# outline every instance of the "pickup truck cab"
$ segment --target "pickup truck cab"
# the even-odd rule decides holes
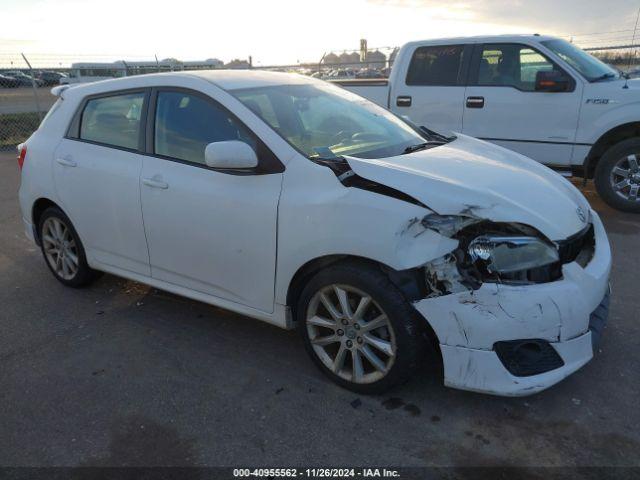
[[[509,35],[444,39],[411,42],[403,46],[398,53],[388,80],[338,82],[344,87],[409,119],[414,123],[444,133],[449,131],[462,133],[492,142],[525,155],[560,171],[594,180],[599,193],[608,204],[620,210],[640,212],[640,172],[639,168],[640,142],[640,79],[629,80],[619,72],[565,40],[541,35]]]

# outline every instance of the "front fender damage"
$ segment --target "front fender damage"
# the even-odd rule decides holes
[[[558,306],[560,300],[556,298],[554,287],[550,284],[532,284],[526,283],[509,285],[486,280],[474,265],[465,251],[471,237],[484,228],[531,234],[535,233],[528,227],[516,224],[494,224],[476,216],[467,210],[465,215],[439,215],[431,212],[421,219],[411,219],[402,233],[412,238],[430,233],[453,242],[446,245],[450,248],[445,253],[424,263],[419,267],[424,283],[423,296],[417,298],[414,294],[410,299],[416,308],[428,321],[441,345],[491,350],[495,341],[519,338],[537,338],[553,341],[559,340],[563,312]]]

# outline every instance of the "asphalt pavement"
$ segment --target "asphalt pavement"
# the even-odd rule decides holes
[[[48,271],[38,249],[24,237],[18,203],[19,172],[13,153],[0,153],[0,466],[116,466],[129,465],[266,466],[330,466],[381,465],[410,466],[640,466],[640,360],[637,347],[640,343],[640,215],[623,214],[606,207],[589,188],[584,192],[602,216],[612,244],[614,258],[611,312],[599,353],[587,366],[551,389],[527,398],[502,398],[449,389],[441,385],[427,366],[409,383],[384,396],[362,396],[342,389],[326,380],[309,361],[297,334],[229,312],[108,275],[82,291],[63,287]]]

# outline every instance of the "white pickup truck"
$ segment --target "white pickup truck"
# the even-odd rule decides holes
[[[336,82],[348,89],[410,119],[416,124],[442,133],[458,132],[489,141],[520,153],[560,171],[594,180],[598,192],[609,205],[624,211],[640,212],[640,79],[628,80],[624,75],[568,42],[554,37],[535,35],[499,36],[459,38],[411,42],[400,48],[388,80],[357,80]]]

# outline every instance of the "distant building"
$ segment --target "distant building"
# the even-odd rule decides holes
[[[365,59],[368,68],[376,68],[381,69],[385,67],[387,58],[383,53],[378,50],[373,51],[367,51],[366,54]]]
[[[345,65],[355,65],[360,63],[360,57],[359,53],[353,52],[351,53],[343,52],[339,57],[340,64]]]
[[[224,68],[231,69],[249,69],[250,65],[248,61],[245,60],[235,59],[224,65]]]
[[[323,61],[324,64],[331,65],[335,65],[339,63],[340,62],[339,58],[336,54],[332,53],[328,53],[330,54],[325,55]]]

